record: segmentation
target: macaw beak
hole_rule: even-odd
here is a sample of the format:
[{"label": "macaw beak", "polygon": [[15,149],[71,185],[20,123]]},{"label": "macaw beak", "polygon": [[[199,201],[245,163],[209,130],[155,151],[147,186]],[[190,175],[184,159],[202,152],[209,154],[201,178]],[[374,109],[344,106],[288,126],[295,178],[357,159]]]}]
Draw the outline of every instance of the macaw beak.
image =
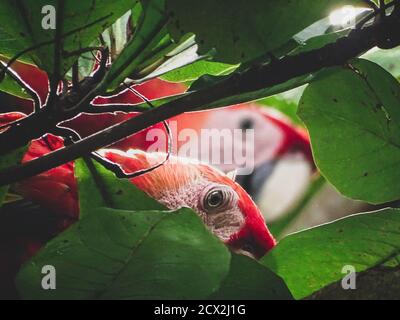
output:
[{"label": "macaw beak", "polygon": [[[291,158],[295,161],[301,161],[310,166],[312,170],[316,169],[312,154],[310,140],[308,135],[305,129],[297,127],[281,119],[274,117],[262,110],[260,111],[262,114],[269,123],[273,123],[283,134],[282,140],[273,157],[267,159],[262,163],[257,165],[251,174],[247,175],[237,176],[236,180],[258,203],[261,192],[276,168],[284,160]],[[257,150],[261,154],[264,150]]]},{"label": "macaw beak", "polygon": [[258,260],[264,256],[273,246],[267,250],[257,242],[255,238],[254,238],[250,236],[242,240],[241,244],[231,248],[231,250],[235,253],[248,256],[256,260]]},{"label": "macaw beak", "polygon": [[261,212],[249,195],[242,189],[240,193],[241,200],[238,204],[245,217],[245,222],[242,228],[236,233],[232,235],[226,243],[234,252],[244,254],[254,258],[259,259],[269,251],[276,245],[276,241],[268,229],[263,216]]},{"label": "macaw beak", "polygon": [[268,179],[272,174],[275,168],[277,162],[275,160],[271,161],[268,161],[255,168],[251,174],[245,175],[238,175],[234,180],[241,185],[251,196],[257,202],[261,190],[264,185]]},{"label": "macaw beak", "polygon": [[262,220],[259,225],[246,223],[245,227],[240,231],[235,239],[232,239],[227,243],[233,252],[240,254],[246,255],[253,258],[258,260],[262,257],[268,252],[276,245],[276,241],[271,234],[268,229],[264,221]]},{"label": "macaw beak", "polygon": [[254,200],[266,219],[267,223],[271,223],[281,218],[285,214],[302,198],[310,184],[315,168],[301,152],[293,152],[285,155],[274,161],[268,161],[261,165],[255,168],[251,174],[246,176],[238,176],[236,180],[250,195]]}]

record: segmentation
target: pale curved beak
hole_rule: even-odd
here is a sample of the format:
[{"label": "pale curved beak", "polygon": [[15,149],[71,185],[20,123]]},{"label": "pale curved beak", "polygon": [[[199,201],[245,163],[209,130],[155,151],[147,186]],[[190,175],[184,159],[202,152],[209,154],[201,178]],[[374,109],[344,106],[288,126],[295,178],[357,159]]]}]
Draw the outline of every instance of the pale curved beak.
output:
[{"label": "pale curved beak", "polygon": [[272,174],[276,165],[276,161],[267,161],[254,169],[252,173],[248,175],[240,175],[236,177],[236,182],[240,184],[250,195],[256,202],[262,188],[268,179]]}]

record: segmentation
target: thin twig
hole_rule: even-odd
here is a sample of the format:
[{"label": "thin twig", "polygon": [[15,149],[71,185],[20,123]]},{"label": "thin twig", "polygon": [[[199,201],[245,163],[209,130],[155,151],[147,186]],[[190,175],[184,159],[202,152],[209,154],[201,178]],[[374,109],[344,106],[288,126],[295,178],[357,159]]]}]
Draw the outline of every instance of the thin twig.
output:
[{"label": "thin twig", "polygon": [[363,0],[363,2],[367,4],[369,6],[375,11],[378,11],[379,9],[379,8],[374,1],[370,0]]},{"label": "thin twig", "polygon": [[92,46],[94,47],[90,47],[82,48],[77,50],[71,51],[63,51],[62,55],[63,55],[64,58],[67,58],[76,56],[80,56],[81,54],[97,50],[99,50],[103,49],[103,47],[97,46]]},{"label": "thin twig", "polygon": [[83,112],[92,114],[111,113],[122,112],[126,113],[137,112],[141,112],[145,111],[149,109],[148,107],[143,106],[143,104],[136,104],[132,105],[126,104],[104,104],[96,106],[91,105],[88,109]]},{"label": "thin twig", "polygon": [[72,86],[73,90],[78,90],[79,86],[79,65],[78,60],[73,64],[72,69]]},{"label": "thin twig", "polygon": [[[144,169],[138,170],[132,173],[128,173],[118,164],[110,161],[102,156],[96,152],[92,152],[92,157],[102,164],[108,169],[114,172],[118,178],[132,179],[137,177],[151,172],[159,168],[165,164],[170,158],[172,150],[172,136],[170,128],[167,121],[163,121],[163,124],[167,133],[167,150],[165,159],[159,163],[153,166]],[[133,93],[144,101],[150,106],[153,110],[156,107],[147,98],[134,88],[127,86],[127,89]]]}]

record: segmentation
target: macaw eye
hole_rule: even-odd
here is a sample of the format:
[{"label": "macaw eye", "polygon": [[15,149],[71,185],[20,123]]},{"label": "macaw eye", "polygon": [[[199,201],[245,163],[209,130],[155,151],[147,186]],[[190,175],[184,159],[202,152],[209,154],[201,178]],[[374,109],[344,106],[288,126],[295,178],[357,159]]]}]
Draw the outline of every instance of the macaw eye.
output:
[{"label": "macaw eye", "polygon": [[210,208],[214,208],[218,207],[222,205],[224,201],[224,194],[222,190],[214,190],[216,191],[212,191],[208,196],[206,200],[207,201],[206,205]]},{"label": "macaw eye", "polygon": [[255,123],[254,123],[253,119],[248,118],[243,120],[242,120],[240,124],[240,129],[242,130],[246,130],[253,129],[255,127]]},{"label": "macaw eye", "polygon": [[205,190],[205,194],[203,199],[203,203],[201,205],[203,210],[209,213],[217,213],[229,209],[234,203],[235,198],[235,194],[233,190],[228,187],[222,186],[213,187]]}]

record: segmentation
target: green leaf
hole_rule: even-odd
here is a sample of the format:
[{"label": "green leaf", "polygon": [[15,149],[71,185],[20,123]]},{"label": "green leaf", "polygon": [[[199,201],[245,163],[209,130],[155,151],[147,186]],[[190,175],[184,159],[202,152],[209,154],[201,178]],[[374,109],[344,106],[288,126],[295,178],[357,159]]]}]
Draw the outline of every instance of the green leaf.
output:
[{"label": "green leaf", "polygon": [[[26,149],[26,147],[24,147],[7,154],[0,157],[0,169],[4,169],[9,167],[15,165],[19,164],[25,153]],[[7,186],[4,186],[0,187],[0,208],[2,205],[9,188],[8,184]]]},{"label": "green leaf", "polygon": [[[131,8],[133,4],[133,0],[122,0],[110,1],[106,0],[88,1],[70,0],[66,1],[48,0],[26,0],[22,1],[8,0],[3,0],[0,4],[0,18],[2,22],[0,29],[0,34],[1,54],[11,57],[25,49],[35,46],[39,47],[29,52],[24,56],[25,60],[33,61],[41,68],[49,72],[53,72],[54,56],[54,46],[53,44],[37,46],[53,40],[56,34],[57,30],[62,30],[62,35],[70,34],[61,39],[63,44],[63,50],[70,53],[86,47],[92,43],[101,32],[111,25],[118,18]],[[42,13],[42,8],[48,5],[53,6],[59,14],[62,14],[62,26],[56,26],[56,29],[43,29],[42,22],[48,12]],[[70,58],[63,57],[62,72],[66,72],[71,66],[78,56]],[[64,10],[57,5],[64,2]]]},{"label": "green leaf", "polygon": [[[266,88],[256,91],[243,93],[239,93],[236,95],[216,101],[206,106],[206,109],[216,108],[238,104],[252,101],[256,101],[267,97],[293,89],[313,81],[317,74],[309,74],[288,80],[287,82],[274,86]],[[200,78],[192,84],[188,91],[195,91],[206,88],[215,84],[220,81],[225,79],[229,76],[213,76],[205,75]]]},{"label": "green leaf", "polygon": [[273,108],[278,110],[290,118],[292,122],[298,125],[299,125],[303,124],[297,115],[297,103],[278,95],[276,95],[260,100],[257,101],[257,104],[262,105],[264,105],[270,108]]},{"label": "green leaf", "polygon": [[127,179],[120,179],[116,178],[115,174],[98,163],[94,161],[88,163],[81,159],[75,161],[75,176],[77,177],[79,194],[80,215],[81,219],[92,212],[94,208],[103,207],[109,205],[116,209],[129,210],[167,210],[164,206],[139,189],[131,182]]},{"label": "green leaf", "polygon": [[190,82],[196,80],[204,75],[212,75],[217,76],[229,74],[237,68],[237,65],[228,64],[209,61],[199,61],[192,64],[186,66],[169,72],[161,77],[163,79],[167,81],[174,82]]},{"label": "green leaf", "polygon": [[10,75],[6,74],[5,75],[4,79],[0,82],[0,91],[6,92],[7,93],[21,98],[30,99],[31,97]]},{"label": "green leaf", "polygon": [[188,36],[187,38],[183,38],[181,42],[177,44],[174,44],[168,35],[166,38],[172,43],[165,48],[156,52],[135,68],[138,69],[129,77],[136,83],[142,83],[146,81],[163,75],[169,72],[183,68],[199,62],[208,57],[209,56],[199,56],[197,53],[197,47],[194,41],[194,36]]},{"label": "green leaf", "polygon": [[391,73],[394,77],[399,78],[400,76],[400,48],[396,46],[396,48],[388,50],[384,50],[376,48],[371,50],[367,53],[362,56],[364,58],[378,64],[384,68]]},{"label": "green leaf", "polygon": [[334,32],[326,34],[313,37],[309,39],[304,43],[299,45],[295,49],[290,52],[290,55],[296,55],[302,53],[308,52],[314,50],[319,49],[327,45],[335,42],[339,39],[343,37],[348,35],[349,31],[347,30],[343,30],[345,31]]},{"label": "green leaf", "polygon": [[126,46],[112,65],[104,80],[104,82],[110,90],[116,89],[120,83],[133,74],[138,66],[146,61],[145,60],[152,57],[158,46],[168,34],[165,28],[167,18],[164,11],[164,4],[165,0],[150,0],[146,1],[143,1],[136,6],[140,6],[141,15],[133,38]]},{"label": "green leaf", "polygon": [[347,274],[342,272],[344,266],[349,265],[354,266],[357,272],[361,272],[370,268],[384,264],[400,253],[400,209],[385,209],[378,211],[355,215],[331,223],[290,235],[279,242],[278,246],[263,258],[260,262],[282,277],[293,295],[297,299],[303,298],[330,284],[343,278]]},{"label": "green leaf", "polygon": [[392,201],[400,198],[400,136],[400,128],[398,124],[400,120],[400,85],[389,73],[374,63],[363,60],[359,60],[352,63],[356,71],[349,68],[334,68],[335,72],[331,72],[308,86],[304,93],[299,106],[299,116],[305,123],[310,133],[315,160],[318,167],[329,182],[333,184],[340,192],[349,197],[373,203],[382,203]]},{"label": "green leaf", "polygon": [[[82,53],[77,62],[78,64],[78,71],[79,79],[83,79],[90,76],[95,68],[96,63],[97,63],[95,54],[94,56],[92,52],[84,52],[86,53]],[[69,69],[65,76],[66,80],[72,81],[72,76],[73,70]],[[89,45],[92,47],[100,47],[101,45],[100,41],[96,40]]]},{"label": "green leaf", "polygon": [[215,1],[211,0],[197,1],[175,0],[166,0],[167,11],[172,18],[168,28],[174,39],[178,41],[184,35],[188,33],[196,33],[196,41],[200,47],[199,53],[203,54],[215,48],[217,52],[215,60],[233,64],[248,61],[280,47],[296,34],[320,19],[327,17],[332,10],[343,5],[356,5],[365,6],[362,0],[321,0],[317,1],[301,0],[282,0],[278,2],[269,0],[255,0],[251,1],[239,0],[234,1],[224,0]]},{"label": "green leaf", "polygon": [[145,81],[186,66],[191,65],[203,59],[208,58],[208,56],[199,56],[197,53],[197,46],[194,40],[194,36],[189,34],[181,38],[180,41],[174,42],[171,38],[166,27],[168,18],[165,12],[165,0],[152,0],[143,2],[134,8],[135,15],[139,15],[139,17],[134,36],[114,62],[104,81],[104,84],[110,92],[117,88],[127,77],[136,83],[141,83]]},{"label": "green leaf", "polygon": [[293,299],[290,292],[282,279],[267,268],[263,266],[256,261],[248,257],[242,255],[232,254],[230,270],[228,275],[217,292],[212,295],[211,298],[217,300],[288,300]]},{"label": "green leaf", "polygon": [[116,21],[111,27],[104,31],[102,35],[104,41],[110,50],[111,61],[114,61],[115,57],[121,52],[126,45],[128,41],[128,25],[131,25],[137,21],[131,21],[131,16],[132,12],[136,7],[140,7],[139,2],[132,8],[134,9],[127,12]]},{"label": "green leaf", "polygon": [[[97,210],[71,227],[60,236],[50,242],[29,262],[24,266],[17,276],[16,283],[22,298],[27,299],[204,299],[217,289],[221,281],[229,272],[230,254],[226,247],[206,229],[197,214],[189,209],[182,209],[176,212],[140,211],[136,212],[102,208]],[[43,290],[41,283],[43,277],[42,270],[43,265],[53,265],[56,270],[56,290]]]}]

